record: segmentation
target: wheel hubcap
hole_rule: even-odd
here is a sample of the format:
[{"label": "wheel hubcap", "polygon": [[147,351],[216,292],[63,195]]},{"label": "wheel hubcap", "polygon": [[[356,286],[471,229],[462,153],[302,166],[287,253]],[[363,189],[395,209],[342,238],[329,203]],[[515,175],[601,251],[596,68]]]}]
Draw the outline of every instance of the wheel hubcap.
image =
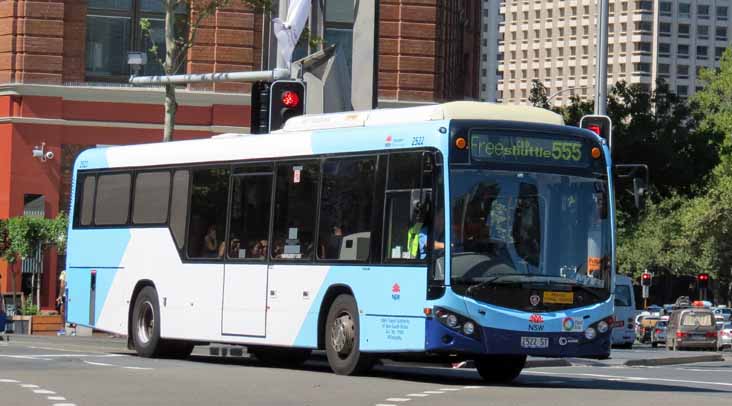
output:
[{"label": "wheel hubcap", "polygon": [[148,300],[142,304],[142,308],[138,314],[137,327],[137,334],[138,338],[141,343],[148,343],[153,334],[155,323],[153,306]]},{"label": "wheel hubcap", "polygon": [[341,358],[345,358],[350,354],[354,346],[355,338],[355,326],[353,319],[349,313],[345,312],[335,319],[331,328],[331,338],[333,347]]}]

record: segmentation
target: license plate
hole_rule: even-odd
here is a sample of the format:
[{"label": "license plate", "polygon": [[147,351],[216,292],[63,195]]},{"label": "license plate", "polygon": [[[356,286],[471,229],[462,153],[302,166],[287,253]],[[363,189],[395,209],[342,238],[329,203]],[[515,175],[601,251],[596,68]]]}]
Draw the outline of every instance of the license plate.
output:
[{"label": "license plate", "polygon": [[548,348],[549,340],[545,337],[521,337],[521,348]]},{"label": "license plate", "polygon": [[614,327],[618,328],[619,327],[624,327],[624,321],[622,320],[617,320]]},{"label": "license plate", "polygon": [[573,304],[573,292],[561,292],[545,291],[543,294],[543,303],[566,304]]}]

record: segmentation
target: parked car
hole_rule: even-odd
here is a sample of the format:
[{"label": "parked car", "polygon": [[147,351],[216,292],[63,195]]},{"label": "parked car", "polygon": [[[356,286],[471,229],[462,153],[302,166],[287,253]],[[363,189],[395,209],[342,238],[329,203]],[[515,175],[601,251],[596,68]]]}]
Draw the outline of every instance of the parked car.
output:
[{"label": "parked car", "polygon": [[656,348],[659,344],[664,345],[666,344],[666,335],[668,323],[668,320],[659,320],[656,324],[651,334],[651,344],[653,348]]},{"label": "parked car", "polygon": [[718,350],[732,349],[732,322],[725,322],[721,328],[718,333]]},{"label": "parked car", "polygon": [[635,340],[634,327],[634,318],[636,314],[636,310],[631,277],[617,275],[616,282],[614,304],[615,307],[614,316],[615,323],[613,327],[611,338],[611,342],[613,346],[631,349]]},{"label": "parked car", "polygon": [[720,317],[721,315],[724,320],[725,321],[732,321],[732,308],[724,307],[719,307],[714,310],[715,315],[719,315]]},{"label": "parked car", "polygon": [[682,309],[676,310],[671,315],[667,330],[666,341],[666,346],[669,350],[690,349],[702,349],[717,350],[717,331],[713,310],[702,307],[692,307]]}]

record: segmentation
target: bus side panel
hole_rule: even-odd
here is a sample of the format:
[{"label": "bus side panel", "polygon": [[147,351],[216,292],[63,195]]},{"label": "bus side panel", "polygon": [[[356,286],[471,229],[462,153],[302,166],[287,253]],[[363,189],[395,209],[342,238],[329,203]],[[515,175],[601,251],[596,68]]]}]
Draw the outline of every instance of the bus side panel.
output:
[{"label": "bus side panel", "polygon": [[[130,232],[126,229],[107,229],[85,230],[72,230],[68,240],[67,276],[68,294],[68,309],[67,313],[69,322],[89,326],[96,326],[99,319],[104,309],[104,303],[110,291],[117,273],[123,269],[122,259],[130,239]],[[93,309],[90,307],[93,301]]]},{"label": "bus side panel", "polygon": [[[360,334],[361,350],[373,352],[406,351],[423,351],[425,347],[425,317],[423,311],[425,305],[426,285],[426,268],[412,267],[333,266],[328,273],[302,325],[293,345],[314,348],[317,344],[319,314],[322,301],[329,288],[335,285],[345,285],[353,291],[359,311],[361,329]],[[328,313],[326,307],[324,316]]]}]

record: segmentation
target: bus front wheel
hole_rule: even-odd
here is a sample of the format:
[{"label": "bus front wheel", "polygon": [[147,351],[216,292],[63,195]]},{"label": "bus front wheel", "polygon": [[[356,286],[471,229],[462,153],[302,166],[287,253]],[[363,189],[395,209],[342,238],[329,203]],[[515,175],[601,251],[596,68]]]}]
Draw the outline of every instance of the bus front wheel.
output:
[{"label": "bus front wheel", "polygon": [[360,329],[357,305],[353,296],[346,294],[340,294],[331,305],[327,316],[324,333],[326,354],[330,367],[338,375],[353,375],[363,373],[370,369],[373,365],[373,358],[361,352],[359,338]]},{"label": "bus front wheel", "polygon": [[492,383],[509,383],[519,376],[525,365],[526,359],[526,355],[494,355],[490,356],[484,356],[475,360],[476,367],[478,372],[485,381]]},{"label": "bus front wheel", "polygon": [[143,357],[156,357],[160,355],[163,345],[160,335],[160,315],[157,292],[152,286],[146,286],[140,292],[137,297],[133,308],[132,327],[132,337],[135,349],[138,354]]}]

